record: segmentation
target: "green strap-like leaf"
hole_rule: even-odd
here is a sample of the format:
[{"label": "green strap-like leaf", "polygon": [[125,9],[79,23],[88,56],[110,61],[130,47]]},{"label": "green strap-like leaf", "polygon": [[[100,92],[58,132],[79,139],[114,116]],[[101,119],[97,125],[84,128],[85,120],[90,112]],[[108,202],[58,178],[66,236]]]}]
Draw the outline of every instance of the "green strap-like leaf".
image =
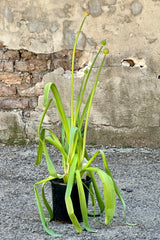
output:
[{"label": "green strap-like leaf", "polygon": [[41,202],[39,194],[36,186],[42,183],[42,182],[44,183],[52,179],[53,179],[53,177],[49,177],[49,178],[42,180],[41,181],[36,183],[35,185],[34,183],[34,189],[37,202],[37,204],[40,216],[41,221],[44,228],[47,233],[54,237],[61,237],[62,235],[54,233],[47,225],[47,221],[45,217]]},{"label": "green strap-like leaf", "polygon": [[51,176],[56,177],[54,178],[58,177],[56,171],[52,162],[49,156],[47,148],[45,142],[43,142],[43,147],[46,160],[48,171],[50,175]]},{"label": "green strap-like leaf", "polygon": [[105,204],[105,224],[109,224],[112,219],[114,215],[116,203],[115,195],[115,191],[113,182],[111,177],[106,173],[100,169],[98,168],[93,167],[89,167],[88,169],[87,167],[87,171],[92,172],[97,172],[101,180],[103,188],[103,192]]},{"label": "green strap-like leaf", "polygon": [[50,99],[46,104],[46,105],[41,118],[38,129],[38,135],[40,139],[41,137],[40,136],[42,124],[47,111],[52,101],[52,99]]},{"label": "green strap-like leaf", "polygon": [[78,189],[79,198],[80,202],[80,206],[83,220],[84,225],[86,230],[90,232],[97,232],[94,230],[90,229],[88,221],[88,214],[86,200],[85,196],[84,189],[81,178],[80,171],[77,170],[76,173],[76,177]]},{"label": "green strap-like leaf", "polygon": [[99,188],[95,179],[94,174],[91,170],[90,175],[90,176],[92,180],[92,182],[96,196],[96,197],[98,204],[98,205],[100,209],[100,213],[99,214],[103,213],[103,212],[105,208],[105,206],[99,190]]},{"label": "green strap-like leaf", "polygon": [[72,126],[70,130],[70,134],[69,149],[68,156],[72,161],[73,156],[74,157],[77,144],[78,136],[77,132],[78,128],[73,126],[73,128]]},{"label": "green strap-like leaf", "polygon": [[[99,189],[96,182],[93,172],[90,172],[90,178],[91,176],[93,186],[95,191],[96,197],[98,203],[99,209],[100,207],[100,211],[99,215],[100,214],[104,211],[105,208],[103,200],[99,191]],[[100,152],[101,151],[97,151],[92,157],[92,158],[88,160],[88,162],[82,170],[85,171],[86,171],[87,168],[90,167],[91,163],[93,162]]]},{"label": "green strap-like leaf", "polygon": [[53,212],[45,196],[44,187],[46,183],[46,182],[42,184],[42,198],[46,208],[47,209],[50,216],[50,220],[54,219],[53,218]]},{"label": "green strap-like leaf", "polygon": [[49,136],[48,135],[45,139],[45,140],[55,146],[62,154],[66,159],[67,157],[67,156],[66,152],[65,152],[63,147],[61,143],[60,142],[53,139]]},{"label": "green strap-like leaf", "polygon": [[43,153],[43,142],[45,135],[45,129],[42,129],[41,134],[40,132],[40,137],[39,144],[37,152],[37,159],[35,163],[35,165],[39,165],[41,162],[42,157]]},{"label": "green strap-like leaf", "polygon": [[75,176],[75,172],[78,159],[78,157],[76,157],[73,162],[71,166],[70,172],[68,180],[67,187],[65,195],[65,201],[68,214],[75,228],[78,233],[82,232],[82,229],[78,221],[76,215],[75,217],[73,205],[71,198],[71,194],[73,186]]},{"label": "green strap-like leaf", "polygon": [[44,105],[48,106],[47,105],[47,104],[49,96],[49,90],[51,89],[52,92],[55,99],[52,99],[54,102],[60,118],[65,129],[66,135],[66,136],[69,142],[69,128],[66,115],[64,109],[60,95],[58,90],[55,84],[50,82],[45,85],[44,96]]},{"label": "green strap-like leaf", "polygon": [[102,158],[106,173],[111,177],[113,182],[115,191],[117,195],[122,203],[124,210],[124,218],[127,225],[134,226],[135,224],[128,223],[126,217],[126,205],[124,200],[115,182],[109,169],[105,155],[103,151],[101,150],[100,150],[96,152],[93,156],[88,162],[84,168],[82,169],[85,170],[91,165],[91,164],[98,155],[99,154],[101,154]]},{"label": "green strap-like leaf", "polygon": [[126,217],[126,205],[124,200],[120,192],[118,187],[115,182],[109,169],[105,155],[103,151],[101,150],[100,149],[101,156],[102,154],[102,158],[104,165],[105,169],[107,173],[112,179],[114,186],[115,191],[121,202],[123,206],[124,210],[124,218],[127,225],[134,226],[135,224],[128,223]]}]

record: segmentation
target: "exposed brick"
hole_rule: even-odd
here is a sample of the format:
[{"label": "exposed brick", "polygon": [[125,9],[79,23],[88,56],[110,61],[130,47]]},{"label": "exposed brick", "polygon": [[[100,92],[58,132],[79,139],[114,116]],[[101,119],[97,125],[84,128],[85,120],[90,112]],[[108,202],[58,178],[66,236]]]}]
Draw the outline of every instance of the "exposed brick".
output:
[{"label": "exposed brick", "polygon": [[0,109],[8,109],[6,110],[13,109],[34,109],[37,105],[37,98],[35,97],[33,98],[0,98]]},{"label": "exposed brick", "polygon": [[6,97],[16,95],[16,88],[15,87],[1,86],[0,87],[0,97]]},{"label": "exposed brick", "polygon": [[9,73],[11,74],[6,74],[0,75],[0,81],[5,84],[10,85],[20,85],[22,81],[21,82],[21,78],[20,74],[16,73]]},{"label": "exposed brick", "polygon": [[48,70],[47,63],[47,61],[45,60],[34,59],[32,60],[20,61],[16,61],[15,64],[15,70],[19,72],[43,72]]},{"label": "exposed brick", "polygon": [[0,61],[0,72],[13,72],[14,70],[13,62],[11,61]]},{"label": "exposed brick", "polygon": [[3,60],[19,60],[20,56],[19,51],[17,50],[7,50],[3,55]]},{"label": "exposed brick", "polygon": [[27,98],[0,98],[0,108],[5,109],[24,109],[29,108],[29,99]]},{"label": "exposed brick", "polygon": [[47,61],[45,60],[33,59],[35,60],[29,60],[27,63],[27,71],[32,72],[43,72],[48,70],[47,65]]},{"label": "exposed brick", "polygon": [[21,72],[20,77],[21,75],[22,84],[30,84],[31,83],[32,75],[32,74],[25,72],[27,73],[23,73],[23,75]]},{"label": "exposed brick", "polygon": [[37,58],[37,55],[35,53],[27,51],[28,50],[20,50],[21,59],[24,60],[28,60]]},{"label": "exposed brick", "polygon": [[71,70],[71,61],[64,60],[60,60],[55,63],[56,68],[62,67],[64,70]]},{"label": "exposed brick", "polygon": [[0,60],[4,59],[3,58],[3,51],[4,50],[0,49]]},{"label": "exposed brick", "polygon": [[50,60],[52,58],[51,54],[37,54],[37,59],[44,60]]},{"label": "exposed brick", "polygon": [[3,67],[3,71],[6,72],[13,72],[14,71],[13,62],[9,61],[11,62],[5,61],[4,62]]},{"label": "exposed brick", "polygon": [[25,61],[16,61],[15,64],[15,70],[19,72],[27,72],[27,62]]},{"label": "exposed brick", "polygon": [[32,76],[32,84],[35,84],[42,81],[44,74],[42,73],[33,73]]},{"label": "exposed brick", "polygon": [[4,62],[0,61],[0,72],[3,72],[3,68]]},{"label": "exposed brick", "polygon": [[70,57],[69,50],[67,50],[63,49],[63,50],[53,53],[53,58],[56,59],[63,59],[61,58],[66,59],[69,57]]},{"label": "exposed brick", "polygon": [[[73,51],[71,50],[62,50],[53,54],[53,59],[54,59],[53,61],[55,65],[56,68],[61,67],[65,69],[66,70],[71,70],[71,66],[72,58]],[[81,50],[76,50],[75,55],[75,70],[79,69],[78,62],[79,59],[83,51]]]}]

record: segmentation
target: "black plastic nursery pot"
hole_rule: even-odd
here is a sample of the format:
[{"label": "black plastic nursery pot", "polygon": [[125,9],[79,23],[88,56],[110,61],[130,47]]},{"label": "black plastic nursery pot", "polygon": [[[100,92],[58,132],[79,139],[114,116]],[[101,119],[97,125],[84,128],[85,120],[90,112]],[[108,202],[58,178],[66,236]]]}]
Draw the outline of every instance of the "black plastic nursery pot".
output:
[{"label": "black plastic nursery pot", "polygon": [[[65,202],[65,194],[67,186],[67,184],[62,181],[64,180],[60,179],[53,179],[55,180],[51,180],[52,195],[53,207],[53,220],[55,221],[59,221],[64,222],[71,223],[71,221],[68,215]],[[82,222],[82,216],[80,206],[79,197],[78,192],[77,185],[76,182],[73,186],[71,196],[72,201],[74,209],[74,212],[79,222]],[[86,203],[88,207],[88,203],[89,191],[88,190],[92,179],[88,178],[82,182],[84,182],[84,184],[83,185],[85,194],[86,202]]]}]

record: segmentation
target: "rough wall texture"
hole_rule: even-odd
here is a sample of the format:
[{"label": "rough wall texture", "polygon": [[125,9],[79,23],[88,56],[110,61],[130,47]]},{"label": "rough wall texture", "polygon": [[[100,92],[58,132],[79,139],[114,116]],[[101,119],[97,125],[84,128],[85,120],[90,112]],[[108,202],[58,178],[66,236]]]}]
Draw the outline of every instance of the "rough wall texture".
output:
[{"label": "rough wall texture", "polygon": [[[159,66],[160,58],[160,14],[160,1],[156,0],[84,0],[73,1],[69,0],[58,1],[50,0],[11,0],[1,0],[0,9],[0,141],[11,143],[20,143],[37,140],[37,131],[38,123],[42,113],[43,105],[43,91],[45,83],[49,81],[55,81],[62,94],[66,110],[68,114],[69,102],[71,58],[74,40],[84,12],[88,10],[91,15],[87,19],[79,40],[76,54],[75,81],[75,92],[82,76],[84,67],[89,66],[101,41],[107,38],[107,47],[111,50],[104,65],[93,104],[88,134],[88,143],[128,146],[141,146],[160,147],[160,70]],[[45,118],[46,125],[53,125],[55,131],[59,134],[59,120],[54,107]],[[93,78],[101,60],[99,60],[94,67]]]}]

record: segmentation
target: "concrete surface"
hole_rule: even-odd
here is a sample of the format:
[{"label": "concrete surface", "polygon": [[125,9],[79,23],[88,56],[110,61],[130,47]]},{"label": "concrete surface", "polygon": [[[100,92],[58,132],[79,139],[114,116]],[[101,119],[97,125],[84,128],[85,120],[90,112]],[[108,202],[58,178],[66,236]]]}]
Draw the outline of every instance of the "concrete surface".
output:
[{"label": "concrete surface", "polygon": [[[110,168],[116,182],[119,187],[126,202],[127,208],[127,221],[138,224],[132,227],[125,224],[123,217],[123,207],[118,199],[115,216],[109,226],[104,226],[99,224],[92,218],[90,218],[90,227],[98,231],[97,233],[91,233],[84,231],[80,234],[75,232],[73,225],[54,222],[49,223],[50,228],[57,233],[63,234],[62,240],[83,240],[81,239],[90,240],[104,239],[125,240],[131,239],[134,240],[156,240],[160,239],[160,187],[159,183],[160,177],[160,149],[138,148],[118,148],[102,146],[107,157]],[[0,143],[0,178],[1,184],[0,197],[1,201],[0,208],[0,239],[5,240],[49,240],[53,238],[44,231],[40,221],[35,199],[33,187],[34,183],[43,178],[48,177],[44,160],[42,160],[42,166],[34,166],[36,154],[37,145],[15,146],[8,146]],[[50,151],[57,169],[60,169],[60,155],[53,147]],[[100,147],[96,146],[88,146],[89,155],[93,154]],[[102,167],[102,163],[99,157],[95,161],[96,166]],[[104,216],[100,216],[99,220],[104,221]],[[47,199],[51,200],[50,194]],[[50,188],[49,184],[46,189]]]}]

